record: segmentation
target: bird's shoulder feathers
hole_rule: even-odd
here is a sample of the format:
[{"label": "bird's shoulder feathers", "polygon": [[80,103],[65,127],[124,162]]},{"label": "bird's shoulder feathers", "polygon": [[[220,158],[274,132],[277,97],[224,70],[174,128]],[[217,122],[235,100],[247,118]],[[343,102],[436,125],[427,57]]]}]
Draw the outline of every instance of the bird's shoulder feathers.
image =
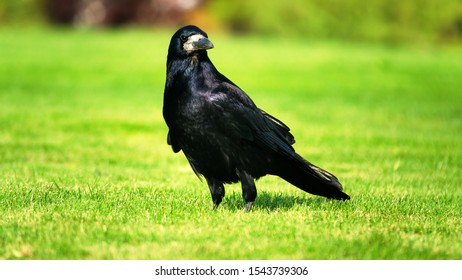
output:
[{"label": "bird's shoulder feathers", "polygon": [[273,147],[270,149],[281,149],[282,147],[292,149],[291,145],[295,143],[294,137],[290,132],[290,128],[281,121],[262,110],[258,108],[248,95],[231,82],[223,82],[210,93],[208,98],[214,110],[221,111],[216,115],[221,115],[221,125],[226,131],[240,137],[250,141],[255,141],[262,145]]}]

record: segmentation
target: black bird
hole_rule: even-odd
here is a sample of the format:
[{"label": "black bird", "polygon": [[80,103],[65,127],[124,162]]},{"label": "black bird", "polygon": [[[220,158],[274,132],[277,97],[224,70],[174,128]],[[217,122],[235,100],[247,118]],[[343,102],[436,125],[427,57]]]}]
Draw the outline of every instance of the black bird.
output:
[{"label": "black bird", "polygon": [[297,154],[292,146],[295,142],[289,128],[281,121],[258,108],[246,93],[217,70],[207,55],[207,50],[214,47],[205,32],[195,26],[189,25],[178,30],[171,39],[168,51],[166,81],[164,93],[163,115],[169,129],[167,141],[175,153],[182,150],[197,176],[205,177],[211,193],[214,209],[221,203],[225,193],[224,184],[241,181],[243,198],[246,203],[246,211],[250,210],[257,195],[254,180],[268,174],[277,175],[299,188],[309,193],[339,200],[347,200],[351,197],[342,191],[342,186],[334,175],[310,163]]}]

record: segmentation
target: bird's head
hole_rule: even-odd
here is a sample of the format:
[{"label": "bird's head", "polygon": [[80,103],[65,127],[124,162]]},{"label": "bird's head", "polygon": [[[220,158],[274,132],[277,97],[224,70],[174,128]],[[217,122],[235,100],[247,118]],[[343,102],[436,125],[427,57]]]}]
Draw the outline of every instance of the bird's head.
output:
[{"label": "bird's head", "polygon": [[209,40],[207,35],[204,31],[197,27],[192,25],[188,25],[181,28],[172,36],[169,47],[169,57],[173,56],[176,57],[189,57],[196,56],[198,53],[203,52],[214,47],[211,41]]}]

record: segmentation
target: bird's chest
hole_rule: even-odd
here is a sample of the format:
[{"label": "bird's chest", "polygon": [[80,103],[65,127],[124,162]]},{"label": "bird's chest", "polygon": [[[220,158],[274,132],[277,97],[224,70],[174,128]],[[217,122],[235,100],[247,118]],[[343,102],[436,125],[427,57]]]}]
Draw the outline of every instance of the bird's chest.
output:
[{"label": "bird's chest", "polygon": [[167,107],[170,108],[173,122],[174,120],[179,126],[186,125],[191,125],[191,123],[206,122],[215,111],[210,97],[211,93],[211,88],[203,81],[196,79],[182,79],[183,77],[177,79],[171,91],[169,103]]},{"label": "bird's chest", "polygon": [[175,131],[176,134],[186,138],[196,137],[201,136],[214,129],[214,127],[218,121],[220,121],[222,115],[210,101],[207,95],[203,95],[189,92],[184,92],[182,98],[175,100],[170,108],[171,112],[169,113],[170,117],[170,128]]},{"label": "bird's chest", "polygon": [[172,87],[169,91],[168,99],[164,107],[167,111],[165,116],[168,126],[180,145],[183,149],[187,146],[192,146],[196,147],[208,144],[213,144],[223,120],[223,111],[216,93],[213,93],[213,87],[207,79],[196,78],[194,79],[179,75],[175,81]]},{"label": "bird's chest", "polygon": [[201,124],[206,123],[210,116],[211,112],[210,108],[210,104],[208,104],[207,99],[199,95],[194,95],[190,93],[184,93],[182,98],[176,101],[172,109],[174,110],[173,115],[173,120],[177,126],[182,127],[194,126],[194,124]]}]

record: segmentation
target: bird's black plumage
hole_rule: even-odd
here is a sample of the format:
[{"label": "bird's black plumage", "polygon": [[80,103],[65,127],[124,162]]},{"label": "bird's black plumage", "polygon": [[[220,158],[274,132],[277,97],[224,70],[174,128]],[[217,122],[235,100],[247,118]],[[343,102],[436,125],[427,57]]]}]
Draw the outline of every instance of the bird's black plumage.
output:
[{"label": "bird's black plumage", "polygon": [[167,140],[175,153],[182,150],[196,174],[205,177],[210,190],[215,208],[220,204],[225,194],[224,184],[241,181],[243,194],[247,210],[249,211],[258,193],[253,180],[268,174],[277,175],[301,189],[313,194],[341,200],[350,199],[342,190],[342,186],[334,175],[310,163],[297,154],[292,146],[295,142],[289,128],[281,121],[258,108],[250,98],[237,86],[218,71],[207,56],[207,49],[213,48],[213,44],[208,40],[207,34],[196,26],[185,26],[175,33],[170,42],[167,59],[167,74],[164,94],[163,115],[169,129]]}]

